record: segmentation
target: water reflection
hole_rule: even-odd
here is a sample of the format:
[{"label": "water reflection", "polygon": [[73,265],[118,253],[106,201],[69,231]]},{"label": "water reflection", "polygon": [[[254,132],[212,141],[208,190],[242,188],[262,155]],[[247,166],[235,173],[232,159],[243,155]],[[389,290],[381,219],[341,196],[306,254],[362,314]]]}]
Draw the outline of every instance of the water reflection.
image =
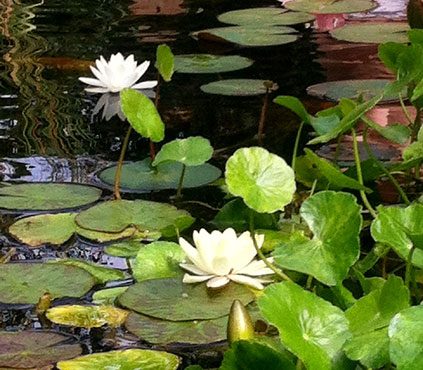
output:
[{"label": "water reflection", "polygon": [[134,0],[134,4],[129,7],[130,11],[135,15],[173,15],[185,13],[185,9],[182,8],[183,0]]}]

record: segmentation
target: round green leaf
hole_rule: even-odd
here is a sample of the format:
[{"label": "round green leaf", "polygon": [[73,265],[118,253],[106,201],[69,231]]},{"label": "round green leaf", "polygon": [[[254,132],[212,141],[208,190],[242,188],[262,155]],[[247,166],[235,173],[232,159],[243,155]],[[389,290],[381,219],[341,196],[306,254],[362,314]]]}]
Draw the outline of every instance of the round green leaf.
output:
[{"label": "round green leaf", "polygon": [[41,296],[46,292],[50,293],[53,299],[65,297],[80,297],[87,293],[96,282],[94,277],[90,274],[82,269],[70,266],[48,264],[26,263],[3,264],[0,269],[0,302],[12,304],[36,304]]},{"label": "round green leaf", "polygon": [[134,226],[138,229],[143,231],[154,232],[160,231],[165,236],[171,236],[175,235],[175,228],[182,230],[190,226],[194,221],[187,211],[179,210],[175,207],[168,204],[141,200],[130,201],[126,200],[116,200],[101,203],[82,212],[77,215],[76,221],[79,226],[87,229],[104,232],[120,232],[130,226]]},{"label": "round green leaf", "polygon": [[134,129],[142,136],[155,142],[159,142],[163,140],[165,127],[155,106],[149,98],[141,93],[133,89],[125,89],[120,93],[122,110],[128,120]]},{"label": "round green leaf", "polygon": [[177,139],[165,144],[157,154],[152,164],[154,167],[164,163],[173,162],[180,162],[187,166],[198,166],[208,161],[212,156],[213,152],[213,148],[208,140],[202,137],[191,137],[184,139]]},{"label": "round green leaf", "polygon": [[366,0],[293,0],[284,4],[285,7],[291,10],[298,11],[313,13],[318,14],[333,14],[352,13],[361,12],[373,9],[379,5],[375,2]]},{"label": "round green leaf", "polygon": [[[143,192],[152,190],[177,189],[183,167],[182,163],[177,162],[165,163],[155,168],[151,166],[151,160],[148,158],[141,161],[123,165],[121,179],[121,191],[134,192]],[[202,186],[214,181],[221,176],[221,171],[217,168],[207,163],[197,166],[187,167],[184,175],[183,188],[192,188]],[[113,187],[116,170],[116,166],[112,166],[102,171],[99,175],[100,179],[110,187]]]},{"label": "round green leaf", "polygon": [[104,252],[109,255],[117,257],[135,257],[138,253],[145,245],[140,242],[141,241],[135,240],[129,240],[121,242],[104,247]]},{"label": "round green leaf", "polygon": [[148,370],[176,370],[179,364],[179,360],[177,356],[166,352],[146,350],[136,349],[129,349],[127,350],[113,351],[82,356],[70,361],[60,361],[56,366],[61,370],[97,370],[101,369]]},{"label": "round green leaf", "polygon": [[225,176],[228,189],[234,196],[241,196],[247,205],[258,212],[266,213],[270,213],[283,209],[285,205],[291,202],[294,193],[296,189],[294,172],[286,163],[283,159],[275,155],[260,147],[238,149],[229,159],[226,164],[226,169]]},{"label": "round green leaf", "polygon": [[171,279],[156,279],[143,281],[132,286],[124,293],[119,298],[119,303],[124,306],[142,314],[154,317],[173,321],[177,321],[203,319],[212,319],[228,315],[233,300],[238,299],[245,305],[251,302],[254,298],[252,293],[244,286],[234,283],[229,283],[224,289],[218,290],[208,290],[205,284],[184,284],[181,279],[169,278]]},{"label": "round green leaf", "polygon": [[389,326],[388,334],[390,339],[390,357],[392,362],[397,365],[397,370],[419,370],[423,368],[423,348],[422,344],[423,340],[423,306],[419,306],[411,307],[404,310],[397,314],[392,320]]},{"label": "round green leaf", "polygon": [[70,359],[80,355],[82,352],[82,347],[78,344],[62,344],[60,343],[69,340],[69,337],[59,334],[51,332],[32,331],[14,332],[10,332],[0,331],[0,368],[41,368],[48,365],[54,365],[57,361],[65,359]]},{"label": "round green leaf", "polygon": [[77,184],[67,183],[45,183],[7,184],[3,183],[0,187],[0,208],[23,211],[24,210],[37,211],[56,210],[73,208],[78,207],[95,202],[101,197],[101,190],[95,187]]},{"label": "round green leaf", "polygon": [[158,241],[147,245],[139,251],[132,266],[133,276],[137,281],[141,281],[151,279],[178,277],[179,275],[182,279],[183,271],[179,266],[186,256],[182,249],[178,244],[171,242],[166,242]]},{"label": "round green leaf", "polygon": [[94,304],[103,305],[113,305],[118,296],[122,294],[123,292],[127,290],[128,286],[122,286],[124,287],[109,288],[100,290],[95,292],[93,295],[92,299]]},{"label": "round green leaf", "polygon": [[70,305],[68,306],[61,306],[50,308],[46,313],[46,317],[51,321],[57,324],[87,328],[100,327],[104,325],[108,325],[112,327],[117,327],[122,325],[125,321],[130,311],[123,310],[112,306],[92,306]]},{"label": "round green leaf", "polygon": [[348,329],[348,322],[342,310],[310,292],[304,290],[299,286],[290,282],[273,284],[264,289],[264,293],[258,300],[258,304],[263,315],[269,322],[277,327],[280,333],[281,340],[285,347],[301,359],[307,369],[320,370],[330,370],[332,361],[340,354],[342,346],[350,336]]},{"label": "round green leaf", "polygon": [[267,80],[245,79],[229,79],[225,80],[221,80],[212,82],[201,86],[200,88],[203,92],[211,94],[223,95],[232,96],[252,96],[257,95],[266,94],[266,88],[264,84]]},{"label": "round green leaf", "polygon": [[408,39],[407,31],[410,29],[407,23],[400,23],[396,22],[394,23],[382,23],[360,24],[356,24],[344,26],[330,32],[330,33],[335,39],[352,42],[363,43],[373,43],[380,44],[388,42],[407,43]]},{"label": "round green leaf", "polygon": [[295,33],[296,33],[295,29],[289,27],[279,26],[251,27],[251,26],[235,26],[231,27],[225,27],[202,30],[193,33],[193,37],[204,38],[208,38],[213,37],[225,40],[229,42],[244,46],[272,46],[286,44],[296,41],[298,37]]},{"label": "round green leaf", "polygon": [[252,26],[256,27],[258,23],[263,26],[286,25],[292,25],[314,21],[315,18],[312,14],[299,12],[290,12],[280,8],[250,8],[248,9],[244,9],[227,12],[218,16],[218,20],[223,23],[246,26]]},{"label": "round green leaf", "polygon": [[347,193],[328,191],[320,192],[305,200],[301,208],[301,215],[308,225],[313,236],[311,240],[302,233],[297,233],[292,236],[290,241],[280,243],[275,249],[273,255],[277,264],[283,267],[309,274],[327,285],[336,285],[341,283],[346,276],[350,267],[358,260],[360,251],[359,236],[362,224],[361,209],[353,195]]},{"label": "round green leaf", "polygon": [[171,50],[167,45],[163,44],[158,46],[156,54],[157,63],[157,67],[163,79],[167,82],[169,82],[174,72],[174,56]]},{"label": "round green leaf", "polygon": [[253,60],[243,57],[235,55],[225,56],[206,54],[188,54],[186,55],[181,55],[175,56],[175,71],[181,73],[192,73],[196,74],[203,73],[219,73],[243,69],[251,66],[254,62]]}]

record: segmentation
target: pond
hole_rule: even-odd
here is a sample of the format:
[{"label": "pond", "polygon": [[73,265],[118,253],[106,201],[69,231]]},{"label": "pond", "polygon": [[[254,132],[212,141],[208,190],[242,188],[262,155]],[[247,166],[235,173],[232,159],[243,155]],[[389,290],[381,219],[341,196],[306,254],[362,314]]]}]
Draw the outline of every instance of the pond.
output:
[{"label": "pond", "polygon": [[[396,78],[378,58],[378,45],[388,41],[407,42],[406,1],[381,1],[375,8],[350,14],[302,14],[305,20],[284,24],[274,35],[268,33],[270,13],[263,15],[256,9],[252,19],[256,25],[237,29],[228,34],[209,29],[228,27],[221,15],[234,10],[258,8],[280,9],[287,0],[245,0],[241,3],[225,0],[50,0],[46,1],[4,0],[0,4],[0,282],[0,368],[54,368],[67,369],[66,360],[83,355],[139,348],[165,351],[180,356],[161,357],[152,352],[145,354],[110,352],[109,363],[116,363],[144,361],[156,369],[219,367],[227,347],[226,326],[231,302],[236,298],[248,307],[260,334],[277,332],[268,326],[264,298],[259,310],[252,292],[232,281],[226,289],[211,292],[203,285],[183,284],[180,263],[191,273],[194,269],[185,263],[190,250],[178,246],[179,233],[191,243],[194,230],[232,227],[238,232],[249,230],[255,221],[257,229],[294,228],[308,237],[320,232],[295,221],[308,191],[333,189],[329,185],[318,188],[305,172],[313,173],[322,157],[354,168],[355,141],[347,135],[337,141],[320,141],[307,156],[311,166],[302,173],[294,200],[295,180],[289,164],[296,149],[301,154],[308,141],[318,140],[311,124],[297,135],[301,120],[287,101],[272,103],[277,96],[298,97],[312,116],[347,96],[361,103],[375,97],[374,88],[350,82],[336,90],[320,83],[342,80],[376,80],[376,91],[383,91],[387,80]],[[90,68],[101,55],[107,60],[116,53],[133,56],[138,63],[152,62],[140,81],[159,80],[159,87],[149,93],[165,127],[164,140],[140,133],[145,128],[129,130],[130,107],[142,102],[136,93],[120,106],[119,94],[90,94],[78,77],[93,77]],[[267,155],[275,168],[274,177],[288,177],[277,184],[287,199],[273,195],[263,178],[245,191],[240,163],[259,165]],[[370,111],[366,116],[384,126],[408,123],[395,92],[394,98]],[[387,141],[376,128],[367,136],[374,155],[382,162],[401,158],[406,139],[402,143]],[[169,83],[164,81],[156,67],[158,46],[166,44],[175,56],[174,72]],[[258,80],[259,93],[246,94],[252,83],[238,87],[236,93],[211,91],[216,83],[240,79]],[[233,59],[223,70],[200,73],[213,62],[206,55],[233,56],[246,65],[237,68]],[[345,192],[338,200],[355,214],[350,221],[361,232],[361,213]],[[345,275],[310,273],[309,277],[330,286],[346,279]],[[43,360],[9,360],[7,355],[26,351],[43,352]],[[116,165],[126,145],[120,192],[114,188]],[[291,263],[279,263],[294,273],[288,278],[302,283],[302,275],[310,272]],[[275,247],[270,239],[287,242],[267,231],[263,248],[270,253]],[[106,368],[101,359],[83,362],[75,368]],[[380,26],[349,34],[341,34],[348,26]],[[189,149],[163,146],[184,141],[196,159],[189,163]],[[348,185],[355,195],[368,189],[361,184]],[[181,55],[202,54],[197,59],[181,62]],[[284,348],[283,361],[291,362],[294,356]],[[265,193],[259,201],[250,194],[256,190]],[[293,351],[307,367],[313,362]],[[363,160],[369,158],[361,142],[359,150]],[[303,294],[291,285],[285,294]],[[158,177],[154,161],[154,155],[162,166]],[[184,300],[188,295],[196,298],[187,307]],[[265,352],[280,350],[260,344]],[[407,112],[414,117],[415,111],[411,104]],[[338,184],[347,182],[336,173]],[[240,148],[254,148],[249,152],[236,151]],[[258,348],[243,348],[253,354]],[[370,238],[368,229],[361,238]],[[355,261],[353,257],[346,267],[350,268]],[[334,207],[335,199],[326,199]],[[282,201],[283,207],[272,206]]]}]

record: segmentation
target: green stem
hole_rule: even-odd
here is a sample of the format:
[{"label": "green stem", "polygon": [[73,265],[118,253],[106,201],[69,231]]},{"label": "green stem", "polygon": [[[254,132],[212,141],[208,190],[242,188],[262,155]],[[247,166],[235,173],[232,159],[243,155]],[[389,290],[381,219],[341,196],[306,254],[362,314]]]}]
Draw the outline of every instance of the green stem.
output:
[{"label": "green stem", "polygon": [[339,152],[341,147],[341,143],[343,136],[344,135],[339,135],[338,137],[337,144],[334,155],[333,163],[336,165],[337,165],[339,154]]},{"label": "green stem", "polygon": [[404,114],[406,117],[410,125],[412,125],[414,122],[413,118],[410,115],[404,103],[401,93],[399,93],[399,98],[400,104]]},{"label": "green stem", "polygon": [[416,117],[412,125],[412,129],[411,140],[412,142],[416,141],[421,125],[421,113],[422,109],[421,108],[417,108],[416,115]]},{"label": "green stem", "polygon": [[128,128],[124,141],[122,146],[121,151],[116,169],[115,179],[114,186],[114,195],[115,199],[119,200],[121,199],[120,190],[120,180],[123,163],[124,158],[128,145],[130,136],[132,129],[132,128],[131,124]]},{"label": "green stem", "polygon": [[256,250],[258,256],[266,265],[268,267],[278,276],[283,280],[289,281],[293,281],[285,274],[279,269],[270,262],[264,255],[258,246],[255,236],[254,225],[254,212],[251,208],[250,211],[250,231],[253,242],[253,244]]},{"label": "green stem", "polygon": [[182,166],[182,169],[178,185],[177,193],[176,198],[177,203],[180,200],[181,196],[182,189],[185,173],[186,169],[186,165],[184,163]]},{"label": "green stem", "polygon": [[314,193],[317,185],[318,180],[316,178],[313,182],[312,187],[310,192],[310,196],[309,194],[310,198]]},{"label": "green stem", "polygon": [[[361,185],[364,185],[361,167],[361,163],[359,155],[357,139],[355,130],[353,127],[352,131],[353,137],[354,153],[354,157],[357,170],[357,174],[358,180]],[[367,196],[364,190],[360,190],[360,194],[364,204],[374,218],[376,218],[377,214],[373,207],[371,205],[367,198]]]},{"label": "green stem", "polygon": [[295,173],[295,171],[296,160],[299,144],[299,143],[302,131],[304,125],[304,121],[301,121],[300,125],[298,129],[295,141],[293,152],[292,160],[292,164],[291,166]]},{"label": "green stem", "polygon": [[262,143],[262,138],[264,130],[264,127],[267,109],[268,104],[269,88],[266,88],[266,93],[264,99],[262,108],[260,118],[258,129],[258,133],[257,133],[259,145],[262,146],[263,142]]},{"label": "green stem", "polygon": [[383,244],[376,244],[364,258],[356,264],[356,268],[363,274],[370,270],[378,261],[380,258],[384,258],[390,250],[390,247]]},{"label": "green stem", "polygon": [[412,259],[415,249],[416,249],[414,245],[410,248],[407,259],[406,264],[405,283],[405,284],[409,289],[412,276],[412,270],[413,268],[412,263]]}]

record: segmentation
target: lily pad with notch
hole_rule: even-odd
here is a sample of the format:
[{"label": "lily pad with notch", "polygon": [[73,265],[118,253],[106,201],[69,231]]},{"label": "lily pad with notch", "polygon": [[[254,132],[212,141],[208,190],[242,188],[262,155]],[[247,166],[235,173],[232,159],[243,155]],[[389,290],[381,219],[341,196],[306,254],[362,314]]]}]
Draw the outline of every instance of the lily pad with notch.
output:
[{"label": "lily pad with notch", "polygon": [[293,0],[288,2],[284,3],[284,6],[289,9],[294,11],[307,12],[317,14],[340,14],[361,12],[370,10],[378,6],[377,2],[365,0]]},{"label": "lily pad with notch", "polygon": [[85,185],[70,183],[39,183],[9,184],[3,183],[0,187],[0,208],[17,211],[41,211],[69,209],[83,206],[97,201],[101,196],[102,191],[96,187]]},{"label": "lily pad with notch", "polygon": [[10,332],[0,331],[0,366],[2,369],[7,368],[12,368],[21,369],[26,368],[39,369],[45,366],[54,365],[57,361],[71,359],[78,356],[82,353],[82,347],[78,344],[65,344],[71,337],[63,335],[57,333],[44,331],[30,331]]},{"label": "lily pad with notch", "polygon": [[238,70],[250,67],[255,62],[248,58],[235,55],[226,56],[207,54],[187,54],[185,55],[179,55],[175,56],[175,72],[182,73],[200,74],[203,73],[218,73]]},{"label": "lily pad with notch", "polygon": [[[211,94],[231,96],[250,96],[266,94],[267,90],[266,85],[265,87],[266,80],[252,79],[228,79],[226,80],[221,80],[212,82],[201,86],[200,88],[203,92]],[[276,87],[271,90],[277,90],[277,85]]]}]

